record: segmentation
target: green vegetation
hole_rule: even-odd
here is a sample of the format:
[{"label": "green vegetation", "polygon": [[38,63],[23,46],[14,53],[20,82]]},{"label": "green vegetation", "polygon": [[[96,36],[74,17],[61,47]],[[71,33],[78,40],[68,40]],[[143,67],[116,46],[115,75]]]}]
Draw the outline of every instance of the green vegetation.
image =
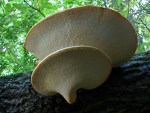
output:
[{"label": "green vegetation", "polygon": [[25,72],[33,70],[36,59],[32,53],[29,53],[24,50],[23,45],[27,33],[31,27],[42,19],[47,16],[63,10],[69,8],[80,6],[89,5],[93,5],[111,8],[117,11],[127,18],[132,23],[138,34],[139,43],[137,51],[137,53],[143,52],[149,50],[150,50],[150,5],[149,0],[1,0],[0,3],[0,34],[1,32],[0,39],[0,75],[10,75],[22,72]]}]

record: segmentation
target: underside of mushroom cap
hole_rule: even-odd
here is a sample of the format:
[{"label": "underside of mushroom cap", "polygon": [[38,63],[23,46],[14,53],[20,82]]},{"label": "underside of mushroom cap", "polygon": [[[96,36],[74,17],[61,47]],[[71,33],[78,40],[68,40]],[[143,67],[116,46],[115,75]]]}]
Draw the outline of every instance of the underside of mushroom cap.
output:
[{"label": "underside of mushroom cap", "polygon": [[137,36],[135,31],[131,24],[128,20],[118,13],[112,10],[105,8],[93,6],[83,6],[85,7],[80,7],[66,10],[62,12],[52,15],[43,20],[34,26],[29,32],[27,36],[27,38],[25,42],[25,48],[31,52],[32,52],[41,60],[47,56],[48,55],[60,49],[71,46],[78,46],[83,45],[96,47],[106,53],[110,58],[112,62],[113,67],[115,67],[119,66],[130,59],[134,53],[136,49],[137,45]]},{"label": "underside of mushroom cap", "polygon": [[31,80],[32,82],[33,88],[38,92],[44,95],[54,95],[57,93],[61,94],[66,100],[70,104],[75,102],[76,98],[76,91],[81,88],[88,89],[93,89],[97,87],[103,83],[108,77],[111,71],[111,62],[109,58],[101,51],[99,49],[92,47],[81,46],[77,47],[70,47],[62,49],[51,54],[41,61],[35,69],[32,74]]}]

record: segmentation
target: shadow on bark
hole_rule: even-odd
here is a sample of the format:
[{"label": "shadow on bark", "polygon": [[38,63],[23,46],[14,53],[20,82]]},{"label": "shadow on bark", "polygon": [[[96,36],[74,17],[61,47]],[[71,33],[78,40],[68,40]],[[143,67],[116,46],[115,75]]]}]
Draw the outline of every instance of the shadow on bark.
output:
[{"label": "shadow on bark", "polygon": [[113,69],[111,74],[108,80],[101,86],[93,90],[88,91],[82,89],[78,90],[78,98],[75,104],[70,105],[64,100],[62,96],[59,95],[47,97],[35,92],[31,85],[30,80],[31,73],[22,74],[14,75],[15,76],[0,77],[0,113],[150,113],[150,51],[145,53],[136,55],[129,62],[118,68]]}]

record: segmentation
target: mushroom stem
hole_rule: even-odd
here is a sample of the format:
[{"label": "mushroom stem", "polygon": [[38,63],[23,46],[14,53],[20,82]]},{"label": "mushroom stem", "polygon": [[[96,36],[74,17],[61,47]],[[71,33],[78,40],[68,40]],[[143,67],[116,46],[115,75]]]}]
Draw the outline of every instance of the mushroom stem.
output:
[{"label": "mushroom stem", "polygon": [[[66,88],[65,89],[62,89],[62,91],[60,93],[65,99],[69,104],[73,104],[76,100],[77,96],[76,92],[78,91],[74,90],[70,89],[70,90]],[[65,90],[66,89],[66,92]]]}]

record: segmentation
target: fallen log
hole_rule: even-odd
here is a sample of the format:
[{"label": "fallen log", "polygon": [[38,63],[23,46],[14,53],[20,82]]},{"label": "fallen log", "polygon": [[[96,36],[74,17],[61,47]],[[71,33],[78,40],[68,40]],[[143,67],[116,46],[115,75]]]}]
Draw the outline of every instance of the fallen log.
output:
[{"label": "fallen log", "polygon": [[32,87],[30,80],[31,73],[18,74],[12,76],[0,77],[0,113],[92,113],[146,113],[150,113],[150,51],[145,53],[136,55],[127,63],[118,68],[114,68],[108,80],[104,84],[97,88],[92,90],[85,90],[81,89],[77,91],[78,97],[76,103],[69,105],[64,99],[61,95],[49,96],[50,97],[44,96],[36,92]]}]

